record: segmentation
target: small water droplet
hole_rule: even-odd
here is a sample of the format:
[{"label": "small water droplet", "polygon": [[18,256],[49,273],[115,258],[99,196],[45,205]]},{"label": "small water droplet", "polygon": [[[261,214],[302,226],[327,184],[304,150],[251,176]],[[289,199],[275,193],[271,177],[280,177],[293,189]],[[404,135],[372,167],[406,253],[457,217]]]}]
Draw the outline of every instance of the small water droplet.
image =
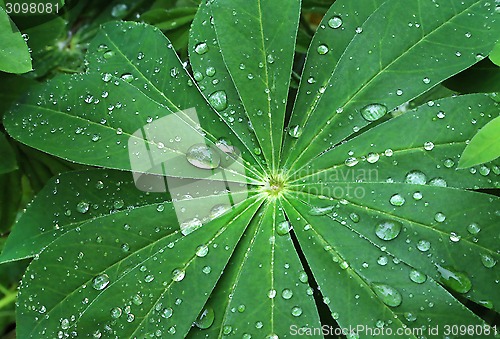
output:
[{"label": "small water droplet", "polygon": [[353,157],[350,157],[346,159],[344,163],[345,163],[346,166],[351,167],[352,167],[359,163],[359,160],[357,158]]},{"label": "small water droplet", "polygon": [[434,217],[434,220],[440,223],[444,222],[446,218],[446,215],[441,212],[437,212]]},{"label": "small water droplet", "polygon": [[186,156],[187,159],[190,164],[201,169],[212,169],[217,168],[220,164],[220,157],[217,152],[210,147],[205,144],[195,144],[188,149]]},{"label": "small water droplet", "polygon": [[171,308],[166,308],[162,311],[161,315],[162,317],[167,319],[171,317],[173,314],[173,309]]},{"label": "small water droplet", "polygon": [[85,201],[82,201],[77,204],[76,209],[77,211],[83,214],[87,213],[89,211],[90,205],[89,203]]},{"label": "small water droplet", "polygon": [[423,194],[419,191],[415,191],[417,192],[414,192],[412,196],[413,196],[414,199],[418,201],[419,199],[420,201],[423,197]]},{"label": "small water droplet", "polygon": [[483,265],[487,268],[492,268],[496,265],[497,261],[491,255],[487,254],[481,254],[481,261]]},{"label": "small water droplet", "polygon": [[298,317],[301,315],[302,315],[303,312],[301,308],[297,306],[295,306],[293,307],[291,312],[293,316]]},{"label": "small water droplet", "polygon": [[208,52],[209,48],[206,42],[200,42],[202,43],[198,43],[195,47],[195,52],[200,55],[202,55]]},{"label": "small water droplet", "polygon": [[416,315],[410,312],[405,312],[404,315],[406,320],[410,322],[412,322],[416,321],[417,318]]},{"label": "small water droplet", "polygon": [[424,148],[425,150],[430,151],[434,148],[434,144],[431,142],[429,141],[424,143]]},{"label": "small water droplet", "polygon": [[377,162],[381,156],[377,153],[370,152],[366,157],[367,162],[372,164]]},{"label": "small water droplet", "polygon": [[399,194],[395,194],[393,195],[392,195],[389,201],[390,201],[391,205],[395,206],[399,206],[397,207],[404,205],[405,201],[404,197],[403,197]]},{"label": "small water droplet", "polygon": [[110,282],[109,276],[106,274],[102,274],[97,276],[92,280],[92,285],[94,289],[98,290],[102,290],[106,288]]},{"label": "small water droplet", "polygon": [[209,250],[209,247],[206,245],[200,245],[196,250],[196,255],[199,257],[204,257],[208,254]]},{"label": "small water droplet", "polygon": [[432,179],[428,182],[428,185],[432,186],[443,187],[447,187],[447,182],[442,178],[437,177]]},{"label": "small water droplet", "polygon": [[216,69],[213,67],[208,67],[206,70],[205,74],[210,77],[213,77],[216,73]]},{"label": "small water droplet", "polygon": [[284,289],[282,292],[282,295],[283,299],[288,300],[292,298],[293,294],[292,290],[288,289]]},{"label": "small water droplet", "polygon": [[387,265],[388,261],[388,260],[387,256],[381,255],[383,256],[381,256],[377,259],[377,263],[382,266],[383,266]]},{"label": "small water droplet", "polygon": [[403,225],[399,221],[391,220],[387,220],[380,223],[376,226],[375,231],[376,235],[381,239],[387,241],[395,239],[398,236],[401,231]]},{"label": "small water droplet", "polygon": [[359,222],[360,218],[358,214],[353,212],[349,214],[349,218],[354,222],[356,223]]},{"label": "small water droplet", "polygon": [[134,80],[134,76],[133,75],[129,73],[126,73],[122,75],[121,78],[123,80],[126,82],[130,83],[131,82]]},{"label": "small water droplet", "polygon": [[420,284],[424,283],[427,279],[427,276],[424,274],[416,270],[412,270],[409,275],[410,280],[416,283]]},{"label": "small water droplet", "polygon": [[402,297],[397,289],[389,285],[381,283],[372,283],[372,287],[376,294],[386,306],[395,307],[399,306],[402,302]]},{"label": "small water droplet", "polygon": [[329,51],[329,50],[328,46],[327,46],[323,44],[318,46],[317,51],[320,55],[324,55],[328,53]]},{"label": "small water droplet", "polygon": [[172,272],[172,279],[177,282],[179,282],[183,280],[185,276],[185,271],[183,269],[177,268],[179,269],[174,269]]},{"label": "small water droplet", "polygon": [[296,126],[293,126],[288,129],[288,133],[291,137],[295,138],[299,138],[300,137],[302,133],[302,128],[298,125],[294,125]]},{"label": "small water droplet", "polygon": [[111,317],[115,319],[119,318],[122,314],[122,309],[118,307],[115,307],[110,310]]},{"label": "small water droplet", "polygon": [[426,77],[421,80],[425,83],[423,84],[428,84],[432,81],[427,77]]},{"label": "small water droplet", "polygon": [[342,20],[339,16],[335,16],[328,20],[328,26],[334,29],[340,28],[342,25]]},{"label": "small water droplet", "polygon": [[426,240],[421,240],[417,243],[417,247],[420,251],[425,252],[429,250],[430,248],[430,242]]},{"label": "small water droplet", "polygon": [[363,118],[369,121],[375,121],[379,119],[384,116],[387,112],[387,108],[385,105],[374,103],[376,104],[371,104],[367,105],[360,110],[361,114]]},{"label": "small water droplet", "polygon": [[334,206],[328,206],[324,207],[312,207],[308,212],[309,215],[316,216],[320,216],[325,215],[332,211],[334,208]]},{"label": "small water droplet", "polygon": [[200,219],[195,217],[185,221],[180,224],[181,233],[185,236],[186,236],[193,232],[199,228],[202,227],[202,223]]},{"label": "small water droplet", "polygon": [[109,59],[113,57],[115,54],[115,52],[111,50],[106,51],[103,55],[103,56],[105,59]]},{"label": "small water droplet", "polygon": [[475,235],[477,235],[480,231],[481,230],[478,224],[476,223],[472,223],[467,226],[467,230],[470,234]]}]

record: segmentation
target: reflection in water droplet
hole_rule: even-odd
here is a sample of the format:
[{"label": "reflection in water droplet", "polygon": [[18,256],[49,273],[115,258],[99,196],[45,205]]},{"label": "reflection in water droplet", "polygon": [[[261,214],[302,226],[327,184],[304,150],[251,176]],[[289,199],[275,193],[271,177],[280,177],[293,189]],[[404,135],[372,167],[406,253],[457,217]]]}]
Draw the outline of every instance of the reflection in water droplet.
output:
[{"label": "reflection in water droplet", "polygon": [[424,283],[427,279],[427,276],[424,274],[416,270],[412,270],[409,275],[410,279],[414,282],[420,284]]},{"label": "reflection in water droplet", "polygon": [[423,172],[416,170],[408,172],[405,178],[405,183],[411,184],[415,184],[422,185],[426,184],[427,180],[427,179],[426,175]]},{"label": "reflection in water droplet", "polygon": [[382,301],[385,304],[391,307],[395,307],[399,306],[402,302],[402,297],[397,289],[389,285],[381,283],[373,283],[372,286],[373,289],[377,295]]},{"label": "reflection in water droplet", "polygon": [[208,97],[208,100],[212,107],[218,111],[222,111],[226,109],[228,107],[227,96],[225,91],[221,90],[213,93]]},{"label": "reflection in water droplet", "polygon": [[404,205],[405,201],[405,200],[402,196],[398,194],[393,194],[395,195],[391,196],[390,201],[391,205],[396,206],[400,206]]},{"label": "reflection in water droplet", "polygon": [[208,52],[209,48],[206,42],[201,42],[195,46],[195,52],[200,55],[204,54]]},{"label": "reflection in water droplet", "polygon": [[481,261],[483,265],[487,268],[492,268],[496,265],[497,261],[491,255],[487,254],[481,254]]},{"label": "reflection in water droplet", "polygon": [[134,76],[132,74],[128,73],[121,75],[121,79],[124,80],[124,81],[129,83],[133,81],[134,80]]},{"label": "reflection in water droplet", "polygon": [[361,114],[363,118],[369,121],[375,121],[379,119],[384,116],[387,112],[387,108],[385,105],[379,104],[369,104],[361,109]]},{"label": "reflection in water droplet", "polygon": [[220,157],[218,153],[210,147],[205,144],[195,144],[188,149],[186,156],[187,159],[190,164],[201,169],[212,169],[217,168],[220,164]]},{"label": "reflection in water droplet", "polygon": [[106,274],[102,274],[97,276],[92,280],[92,287],[97,290],[102,290],[106,288],[110,282],[109,276]]},{"label": "reflection in water droplet", "polygon": [[215,313],[212,307],[208,307],[203,310],[202,311],[197,318],[194,323],[198,328],[203,329],[208,329],[214,322],[215,317]]},{"label": "reflection in water droplet", "polygon": [[342,20],[339,16],[335,16],[328,20],[328,26],[334,29],[340,28],[342,24]]},{"label": "reflection in water droplet", "polygon": [[388,241],[396,238],[399,234],[402,228],[402,224],[398,221],[391,220],[387,220],[380,223],[376,226],[375,231],[376,234],[380,239]]},{"label": "reflection in water droplet", "polygon": [[444,285],[450,288],[459,293],[466,293],[472,288],[472,284],[469,278],[465,273],[457,271],[449,267],[443,267],[439,265],[436,265],[439,273],[441,274],[440,280]]},{"label": "reflection in water droplet", "polygon": [[302,132],[302,128],[298,125],[294,126],[293,126],[288,129],[288,133],[291,137],[295,138],[299,138],[301,136]]}]

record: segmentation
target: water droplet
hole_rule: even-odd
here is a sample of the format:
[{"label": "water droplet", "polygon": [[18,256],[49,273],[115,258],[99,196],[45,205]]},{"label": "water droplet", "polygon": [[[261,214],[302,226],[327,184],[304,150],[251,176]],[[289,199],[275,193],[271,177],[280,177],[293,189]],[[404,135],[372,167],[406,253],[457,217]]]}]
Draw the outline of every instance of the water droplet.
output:
[{"label": "water droplet", "polygon": [[303,312],[301,308],[297,306],[295,306],[293,307],[291,312],[293,316],[298,317],[303,313],[301,312]]},{"label": "water droplet", "polygon": [[128,73],[121,75],[121,79],[124,80],[124,81],[129,83],[133,81],[134,80],[134,76],[132,74]]},{"label": "water droplet", "polygon": [[268,297],[271,299],[275,298],[276,294],[276,290],[274,289],[272,289],[268,291]]},{"label": "water droplet", "polygon": [[399,194],[395,194],[390,198],[389,202],[390,200],[391,205],[396,206],[401,206],[405,203],[405,199]]},{"label": "water droplet", "polygon": [[417,247],[420,251],[425,252],[429,250],[430,248],[430,242],[426,240],[421,240],[417,243]]},{"label": "water droplet", "polygon": [[437,177],[432,179],[428,182],[428,185],[433,186],[443,187],[447,187],[447,182],[442,178]]},{"label": "water droplet", "polygon": [[439,265],[436,265],[439,273],[441,274],[440,280],[444,285],[454,290],[459,293],[467,293],[471,289],[472,285],[471,281],[465,273],[457,271],[449,267],[443,267]]},{"label": "water droplet", "polygon": [[434,144],[431,142],[429,141],[424,143],[424,148],[425,150],[430,151],[434,148]]},{"label": "water droplet", "polygon": [[346,159],[344,163],[345,163],[346,166],[351,167],[352,167],[359,163],[359,160],[357,158],[353,157],[350,157]]},{"label": "water droplet", "polygon": [[396,91],[396,93],[399,97],[400,96],[403,94],[403,90],[399,89]]},{"label": "water droplet", "polygon": [[384,116],[387,112],[387,108],[385,105],[379,104],[369,104],[361,109],[361,114],[363,118],[369,121],[375,121],[379,119]]},{"label": "water droplet", "polygon": [[111,317],[115,319],[119,318],[122,314],[122,309],[118,307],[115,307],[110,310]]},{"label": "water droplet", "polygon": [[210,147],[205,144],[195,144],[188,149],[186,156],[187,159],[190,164],[201,169],[212,169],[217,168],[220,164],[220,157],[217,152]]},{"label": "water droplet", "polygon": [[290,300],[288,299],[292,298],[293,294],[292,290],[288,289],[284,289],[282,292],[282,295],[283,299]]},{"label": "water droplet", "polygon": [[391,286],[386,284],[380,283],[372,283],[372,287],[376,294],[382,301],[386,305],[391,307],[395,307],[399,306],[402,302],[402,297],[398,290]]},{"label": "water droplet", "polygon": [[490,170],[487,166],[483,165],[481,165],[479,169],[479,173],[484,176],[486,176],[490,174]]},{"label": "water droplet", "polygon": [[335,16],[328,20],[328,26],[334,29],[340,28],[342,24],[342,20],[339,16]]},{"label": "water droplet", "polygon": [[425,83],[423,84],[428,84],[432,81],[427,77],[426,77],[421,80]]},{"label": "water droplet", "polygon": [[198,328],[203,329],[208,329],[214,322],[215,317],[215,313],[212,307],[207,307],[201,312],[197,318],[194,323]]},{"label": "water droplet", "polygon": [[115,55],[115,52],[110,50],[106,51],[103,55],[103,56],[105,59],[109,59]]},{"label": "water droplet", "polygon": [[361,34],[363,31],[363,30],[361,27],[357,27],[355,30],[355,31],[357,34]]},{"label": "water droplet", "polygon": [[381,256],[377,259],[377,263],[382,266],[383,266],[387,265],[388,261],[388,260],[387,256],[381,255],[383,256]]},{"label": "water droplet", "polygon": [[487,268],[492,268],[496,265],[497,261],[493,257],[488,254],[481,254],[481,261],[483,265]]},{"label": "water droplet", "polygon": [[61,328],[64,330],[68,329],[70,327],[70,323],[68,319],[65,318],[61,320],[60,325],[61,323]]},{"label": "water droplet", "polygon": [[435,221],[439,222],[440,223],[444,222],[446,218],[446,215],[441,212],[437,212],[434,217]]},{"label": "water droplet", "polygon": [[177,268],[179,269],[174,269],[172,272],[172,279],[177,282],[179,282],[183,280],[185,276],[185,271],[183,269]]},{"label": "water droplet", "polygon": [[128,243],[123,243],[121,246],[122,251],[124,252],[128,252],[130,249],[130,247]]},{"label": "water droplet", "polygon": [[366,157],[367,162],[372,164],[377,162],[381,156],[377,153],[370,152]]},{"label": "water droplet", "polygon": [[180,224],[181,233],[185,236],[186,236],[193,232],[199,228],[203,226],[201,220],[195,217],[187,220]]},{"label": "water droplet", "polygon": [[406,320],[410,322],[412,322],[416,321],[417,317],[413,313],[409,312],[405,312],[404,315]]},{"label": "water droplet", "polygon": [[173,309],[171,308],[166,308],[162,311],[161,315],[162,317],[167,319],[171,317],[173,314]]},{"label": "water droplet", "polygon": [[89,203],[85,201],[82,201],[77,204],[76,209],[77,211],[83,214],[87,213],[89,211],[90,205]]},{"label": "water droplet", "polygon": [[111,15],[115,18],[120,18],[124,17],[127,13],[128,7],[126,4],[117,4],[112,8],[111,13]]},{"label": "water droplet", "polygon": [[278,235],[283,235],[281,236],[288,234],[291,229],[291,226],[289,222],[287,221],[283,221],[277,224],[276,233],[277,231]]},{"label": "water droplet", "polygon": [[218,111],[222,111],[226,109],[228,107],[227,96],[225,91],[221,90],[213,93],[208,97],[208,100],[212,107]]},{"label": "water droplet", "polygon": [[98,290],[102,290],[106,288],[110,282],[109,276],[106,274],[102,274],[97,276],[92,280],[92,285],[94,289]]},{"label": "water droplet", "polygon": [[405,178],[405,183],[411,184],[415,184],[422,185],[426,184],[427,180],[427,179],[426,175],[423,172],[415,170],[413,171],[408,172]]},{"label": "water droplet", "polygon": [[299,138],[301,136],[302,132],[302,128],[298,125],[294,126],[293,126],[288,129],[288,133],[291,137],[295,138]]},{"label": "water droplet", "polygon": [[353,212],[349,214],[349,216],[352,221],[356,223],[359,222],[360,218],[358,214]]},{"label": "water droplet", "polygon": [[418,201],[419,199],[420,201],[423,197],[423,194],[419,191],[415,191],[417,192],[414,192],[412,196],[413,196],[414,199]]},{"label": "water droplet", "polygon": [[394,239],[398,236],[401,231],[403,224],[398,221],[391,220],[387,220],[380,223],[376,226],[375,231],[376,234],[380,239],[388,241]]},{"label": "water droplet", "polygon": [[477,235],[480,231],[481,230],[478,224],[476,223],[472,223],[467,226],[467,230],[470,234],[475,235]]},{"label": "water droplet", "polygon": [[195,52],[200,55],[204,54],[208,52],[209,48],[206,42],[200,42],[202,43],[198,43],[195,47]]},{"label": "water droplet", "polygon": [[304,284],[308,282],[308,277],[306,272],[305,271],[301,271],[299,274],[299,281]]},{"label": "water droplet", "polygon": [[223,334],[225,335],[229,335],[232,331],[232,327],[229,325],[224,325],[223,328]]},{"label": "water droplet", "polygon": [[207,245],[201,245],[197,247],[196,251],[196,255],[199,257],[204,257],[208,254],[209,248]]},{"label": "water droplet", "polygon": [[269,64],[273,64],[275,60],[274,56],[271,54],[270,53],[267,57],[267,61]]},{"label": "water droplet", "polygon": [[455,232],[451,232],[449,237],[450,241],[455,242],[456,242],[460,241],[461,237],[462,236],[457,235]]},{"label": "water droplet", "polygon": [[205,74],[210,77],[213,77],[216,73],[216,71],[214,67],[208,67],[206,70]]},{"label": "water droplet", "polygon": [[455,164],[453,160],[449,158],[447,159],[445,159],[443,163],[446,168],[452,168],[454,165]]},{"label": "water droplet", "polygon": [[427,279],[427,276],[424,274],[416,270],[412,270],[409,275],[409,278],[414,282],[420,284],[424,283]]},{"label": "water droplet", "polygon": [[231,207],[227,205],[223,204],[220,204],[216,205],[210,210],[209,217],[210,220],[217,218],[222,215],[226,212],[231,209]]},{"label": "water droplet", "polygon": [[324,55],[328,53],[329,52],[329,48],[325,45],[323,44],[319,46],[318,45],[317,51],[320,55]]},{"label": "water droplet", "polygon": [[309,215],[316,216],[320,216],[325,215],[332,211],[334,208],[334,206],[328,206],[324,207],[312,207],[308,212]]}]

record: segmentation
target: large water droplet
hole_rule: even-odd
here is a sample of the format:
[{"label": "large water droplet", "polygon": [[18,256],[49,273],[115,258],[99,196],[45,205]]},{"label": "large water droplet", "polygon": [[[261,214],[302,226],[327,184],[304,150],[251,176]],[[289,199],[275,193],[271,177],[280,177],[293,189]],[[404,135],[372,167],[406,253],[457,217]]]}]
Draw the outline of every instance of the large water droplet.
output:
[{"label": "large water droplet", "polygon": [[209,103],[218,111],[222,111],[226,109],[228,107],[227,98],[226,92],[222,90],[213,93],[208,97]]},{"label": "large water droplet", "polygon": [[487,254],[481,254],[481,261],[483,265],[487,268],[492,268],[496,265],[497,261],[491,255]]},{"label": "large water droplet", "polygon": [[430,242],[426,240],[421,240],[417,243],[417,247],[420,251],[425,252],[429,250],[430,248]]},{"label": "large water droplet", "polygon": [[209,48],[206,42],[201,42],[195,46],[195,52],[200,55],[204,54],[208,52]]},{"label": "large water droplet", "polygon": [[399,194],[393,194],[395,195],[391,196],[390,201],[391,205],[396,206],[401,206],[405,203],[405,199]]},{"label": "large water droplet", "polygon": [[282,291],[282,295],[283,299],[284,299],[288,300],[292,298],[293,294],[292,290],[288,289],[285,289]]},{"label": "large water droplet", "polygon": [[434,217],[435,220],[440,223],[444,222],[446,219],[446,215],[441,212],[437,212]]},{"label": "large water droplet", "polygon": [[427,279],[427,276],[424,274],[416,270],[412,270],[409,275],[410,279],[414,282],[420,284],[424,283]]},{"label": "large water droplet", "polygon": [[189,219],[180,224],[181,233],[185,236],[186,236],[193,232],[199,228],[202,227],[202,223],[200,219],[199,219],[195,217],[190,219]]},{"label": "large water droplet", "polygon": [[76,209],[77,211],[83,214],[89,211],[90,206],[88,202],[84,201],[82,201],[77,204]]},{"label": "large water droplet", "polygon": [[201,312],[197,318],[194,323],[198,328],[202,329],[206,329],[210,327],[214,322],[215,317],[215,313],[212,307],[207,307]]},{"label": "large water droplet", "polygon": [[340,28],[342,24],[342,20],[339,16],[335,16],[328,20],[328,26],[334,29]]},{"label": "large water droplet", "polygon": [[329,51],[329,50],[328,46],[327,46],[323,44],[319,46],[318,45],[317,51],[320,55],[324,55],[328,53]]},{"label": "large water droplet", "polygon": [[443,187],[447,187],[447,183],[443,178],[437,177],[438,178],[434,178],[429,181],[428,185],[432,186]]},{"label": "large water droplet", "polygon": [[412,184],[417,184],[422,185],[426,184],[427,180],[427,179],[426,175],[423,172],[416,170],[408,172],[405,178],[405,183]]},{"label": "large water droplet", "polygon": [[325,215],[332,211],[334,208],[334,206],[327,206],[323,207],[312,207],[308,212],[309,215],[316,216],[320,216]]},{"label": "large water droplet", "polygon": [[196,255],[199,257],[204,257],[208,254],[209,250],[209,247],[206,245],[201,245],[197,247],[196,251]]},{"label": "large water droplet", "polygon": [[380,283],[373,283],[372,286],[373,289],[377,295],[382,301],[385,304],[391,307],[395,307],[399,306],[402,302],[402,297],[398,290],[391,286],[386,284]]},{"label": "large water droplet", "polygon": [[298,317],[303,313],[302,309],[300,307],[296,306],[294,307],[293,307],[291,312],[293,316]]},{"label": "large water droplet", "polygon": [[110,282],[109,276],[106,274],[102,274],[97,276],[92,280],[92,287],[97,290],[102,290],[106,288]]},{"label": "large water droplet", "polygon": [[443,284],[459,293],[466,293],[472,288],[472,284],[469,278],[465,273],[457,271],[449,267],[444,267],[437,265],[437,269],[441,276],[440,280]]},{"label": "large water droplet", "polygon": [[220,157],[218,153],[210,147],[205,144],[195,144],[188,149],[186,156],[188,162],[192,164],[192,165],[201,169],[212,169],[217,168],[220,164]]},{"label": "large water droplet", "polygon": [[295,138],[299,138],[301,136],[302,132],[302,128],[298,125],[297,125],[289,128],[288,133],[291,137]]},{"label": "large water droplet", "polygon": [[402,223],[398,222],[400,221],[387,220],[380,223],[376,226],[375,232],[377,236],[381,239],[386,241],[394,239],[398,236],[402,228]]},{"label": "large water droplet", "polygon": [[122,311],[121,308],[117,307],[115,307],[111,309],[110,313],[112,318],[116,319],[120,317],[122,315]]},{"label": "large water droplet", "polygon": [[361,109],[361,114],[363,118],[369,121],[375,121],[379,119],[384,116],[387,112],[387,108],[385,105],[379,104],[369,104]]},{"label": "large water droplet", "polygon": [[179,269],[174,269],[172,272],[172,279],[177,282],[179,282],[183,280],[185,276],[185,271],[183,269],[177,268]]},{"label": "large water droplet", "polygon": [[276,231],[278,234],[279,235],[284,235],[288,234],[291,229],[291,226],[289,222],[285,220],[277,224]]},{"label": "large water droplet", "polygon": [[476,223],[472,223],[467,226],[467,230],[470,234],[475,235],[477,235],[480,231],[481,230],[478,224]]}]

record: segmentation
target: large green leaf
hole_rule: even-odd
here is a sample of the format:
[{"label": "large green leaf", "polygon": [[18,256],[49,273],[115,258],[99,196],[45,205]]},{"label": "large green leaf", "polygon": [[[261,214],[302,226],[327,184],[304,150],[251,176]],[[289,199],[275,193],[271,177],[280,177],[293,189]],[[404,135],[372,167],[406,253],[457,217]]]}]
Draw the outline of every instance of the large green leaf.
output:
[{"label": "large green leaf", "polygon": [[10,19],[4,8],[0,7],[0,40],[2,44],[0,48],[0,71],[12,73],[26,73],[32,69],[30,54],[25,40],[15,25]]},{"label": "large green leaf", "polygon": [[[182,63],[159,29],[144,24],[117,22],[105,24],[88,47],[86,73],[54,79],[35,88],[3,118],[8,134],[28,145],[69,160],[123,171],[99,169],[65,174],[52,180],[18,220],[0,260],[9,261],[34,256],[19,289],[17,335],[21,338],[75,336],[108,338],[149,337],[204,337],[283,338],[301,334],[310,337],[330,336],[320,328],[356,329],[346,337],[375,338],[369,329],[385,330],[381,337],[443,338],[445,325],[474,326],[474,337],[489,337],[485,330],[499,311],[498,281],[500,198],[472,190],[499,187],[497,160],[472,169],[457,169],[462,152],[473,136],[500,115],[499,105],[484,93],[450,97],[449,90],[427,90],[478,61],[477,54],[486,55],[496,42],[499,20],[491,1],[413,0],[338,1],[328,10],[311,43],[290,122],[286,111],[298,25],[300,2],[207,0],[201,4],[191,27],[189,50],[193,81],[188,63]],[[211,150],[209,163],[192,162],[192,153],[177,145],[203,144]],[[382,115],[418,96],[418,108]],[[160,171],[149,168],[163,154]],[[232,207],[213,202],[218,198],[230,201]],[[164,186],[157,187],[148,179],[161,181]]]}]

